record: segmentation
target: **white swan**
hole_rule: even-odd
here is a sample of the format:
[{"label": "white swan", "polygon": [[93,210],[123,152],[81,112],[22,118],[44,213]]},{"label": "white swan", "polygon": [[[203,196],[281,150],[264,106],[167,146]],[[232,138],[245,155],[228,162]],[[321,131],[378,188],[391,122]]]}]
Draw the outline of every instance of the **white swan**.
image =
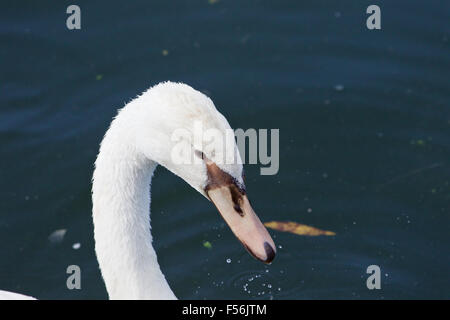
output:
[{"label": "white swan", "polygon": [[[201,123],[204,129],[212,128],[224,133],[230,127],[226,119],[216,109],[212,101],[203,94],[187,85],[179,83],[165,82],[151,88],[125,106],[113,121],[101,144],[94,171],[92,193],[95,248],[100,268],[110,299],[176,299],[160,269],[152,242],[150,227],[150,184],[152,175],[158,163],[183,179],[195,189],[212,201],[233,232],[251,254],[259,260],[269,263],[273,260],[276,251],[274,243],[269,234],[252,209],[245,193],[242,164],[238,161],[232,164],[221,164],[212,160],[223,145],[217,141],[200,150],[193,146],[192,141],[184,141],[194,154],[201,159],[191,164],[178,164],[172,158],[172,152],[177,142],[172,139],[173,132],[178,129],[194,133],[194,123]],[[233,149],[236,159],[240,159],[238,148],[234,144]]]},{"label": "white swan", "polygon": [[7,291],[0,290],[0,300],[35,300],[37,299],[33,297],[20,294]]},{"label": "white swan", "polygon": [[[172,138],[173,132],[180,128],[193,133],[195,123],[200,122],[205,129],[214,128],[221,132],[231,129],[227,121],[216,109],[212,101],[203,94],[184,84],[165,82],[153,87],[125,106],[114,120],[102,141],[93,178],[92,194],[96,252],[102,274],[110,299],[176,299],[160,269],[152,242],[149,211],[150,203],[150,183],[153,172],[159,163],[183,179],[195,189],[213,202],[233,232],[254,257],[265,262],[271,262],[275,254],[275,246],[269,234],[252,209],[246,196],[242,173],[242,164],[217,164],[210,160],[222,145],[209,145],[209,149],[195,150],[190,140],[186,144],[192,147],[192,152],[204,159],[196,164],[175,164],[172,158],[172,151],[176,144]],[[233,145],[236,159],[240,159],[237,147]]]}]

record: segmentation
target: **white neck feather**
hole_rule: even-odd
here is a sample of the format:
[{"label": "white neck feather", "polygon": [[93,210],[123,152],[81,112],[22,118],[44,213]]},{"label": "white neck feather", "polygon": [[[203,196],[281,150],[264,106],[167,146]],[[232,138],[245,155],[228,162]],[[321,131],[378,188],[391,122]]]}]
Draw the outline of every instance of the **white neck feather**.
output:
[{"label": "white neck feather", "polygon": [[157,163],[147,159],[135,149],[132,128],[131,118],[126,115],[124,110],[119,117],[114,120],[102,143],[96,163],[96,167],[93,178],[93,211],[95,246],[97,257],[110,299],[176,299],[160,269],[155,251],[152,245],[152,238],[150,230],[150,182]]},{"label": "white neck feather", "polygon": [[[221,132],[231,129],[225,118],[219,113],[210,99],[203,94],[184,84],[166,82],[154,86],[126,105],[114,120],[102,141],[94,172],[92,189],[94,230],[96,252],[100,267],[110,298],[115,299],[175,299],[174,293],[170,289],[159,267],[156,254],[151,244],[152,240],[150,229],[150,183],[153,172],[158,164],[162,165],[182,179],[206,197],[205,188],[208,178],[204,163],[184,165],[173,162],[172,153],[178,142],[171,138],[176,129],[182,129],[191,133],[195,132],[195,123],[200,121],[204,128],[213,128]],[[221,164],[220,168],[242,184],[242,165],[232,164]],[[215,150],[221,150],[223,144],[218,142],[212,145],[208,143],[211,150],[201,149],[210,159]],[[193,146],[192,141],[186,138],[184,142]],[[235,154],[238,159],[239,154],[235,145]]]}]

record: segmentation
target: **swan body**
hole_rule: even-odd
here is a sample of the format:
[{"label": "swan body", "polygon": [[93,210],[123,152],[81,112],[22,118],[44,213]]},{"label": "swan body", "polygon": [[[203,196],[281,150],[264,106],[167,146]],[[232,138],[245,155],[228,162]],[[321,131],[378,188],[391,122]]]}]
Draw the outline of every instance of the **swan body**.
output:
[{"label": "swan body", "polygon": [[199,123],[206,129],[213,129],[222,133],[231,128],[224,116],[216,109],[211,99],[187,85],[180,83],[165,82],[152,87],[122,108],[112,122],[101,143],[92,180],[93,221],[94,227],[95,249],[101,272],[110,299],[176,299],[159,266],[156,253],[153,247],[150,223],[150,190],[152,175],[158,163],[180,177],[214,204],[233,232],[252,256],[269,264],[274,257],[276,252],[274,243],[267,231],[255,214],[247,198],[243,177],[242,162],[233,138],[233,147],[231,151],[236,161],[232,163],[215,161],[215,154],[220,154],[223,144],[216,141],[205,146],[194,143],[186,137],[181,137],[181,141],[199,160],[192,163],[180,163],[174,160],[172,152],[180,142],[173,139],[173,133],[180,129],[191,133],[195,131],[195,125]]},{"label": "swan body", "polygon": [[29,296],[28,296],[21,294],[11,292],[0,290],[0,300],[36,300],[36,298]]}]

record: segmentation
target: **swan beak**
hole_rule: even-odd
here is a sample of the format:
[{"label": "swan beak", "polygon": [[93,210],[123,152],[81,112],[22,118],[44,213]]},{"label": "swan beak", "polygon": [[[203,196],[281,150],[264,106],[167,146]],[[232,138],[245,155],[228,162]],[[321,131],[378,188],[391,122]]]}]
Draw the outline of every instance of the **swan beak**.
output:
[{"label": "swan beak", "polygon": [[275,257],[276,251],[274,242],[266,229],[252,208],[246,194],[235,185],[231,184],[218,187],[212,189],[206,190],[208,196],[214,204],[232,231],[251,255],[255,258],[265,263],[270,264]]}]

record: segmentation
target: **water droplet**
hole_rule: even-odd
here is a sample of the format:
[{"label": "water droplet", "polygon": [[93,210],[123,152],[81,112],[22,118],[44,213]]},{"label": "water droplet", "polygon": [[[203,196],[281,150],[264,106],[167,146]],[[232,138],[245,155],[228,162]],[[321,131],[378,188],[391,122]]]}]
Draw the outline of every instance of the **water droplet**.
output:
[{"label": "water droplet", "polygon": [[78,250],[81,246],[81,244],[79,243],[74,243],[72,246],[72,247],[74,250]]}]

